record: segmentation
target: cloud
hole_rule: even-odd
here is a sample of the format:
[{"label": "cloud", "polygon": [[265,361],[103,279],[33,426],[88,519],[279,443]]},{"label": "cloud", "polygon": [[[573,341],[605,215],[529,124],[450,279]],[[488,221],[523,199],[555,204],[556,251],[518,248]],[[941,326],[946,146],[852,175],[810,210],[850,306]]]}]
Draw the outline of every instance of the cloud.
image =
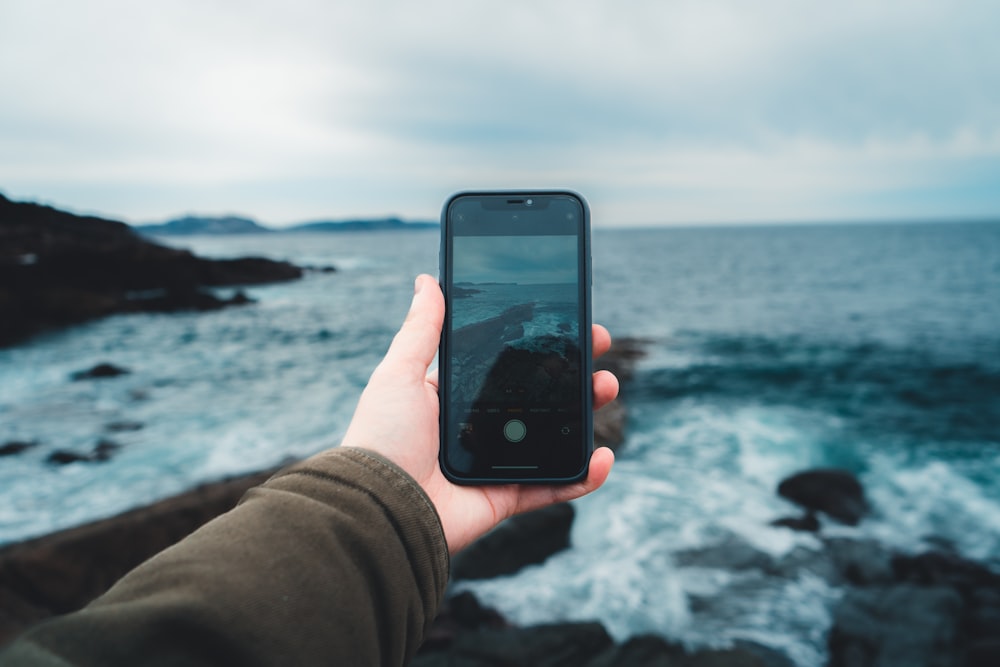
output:
[{"label": "cloud", "polygon": [[1000,171],[1000,51],[993,34],[1000,12],[994,2],[924,0],[822,4],[775,0],[749,4],[737,2],[512,2],[288,2],[98,1],[88,2],[8,0],[0,11],[0,186],[12,195],[65,199],[65,203],[144,220],[195,207],[245,211],[271,221],[390,211],[430,218],[450,190],[469,186],[564,185],[582,190],[609,221],[637,223],[1000,214],[1000,193],[992,197],[979,186]]}]

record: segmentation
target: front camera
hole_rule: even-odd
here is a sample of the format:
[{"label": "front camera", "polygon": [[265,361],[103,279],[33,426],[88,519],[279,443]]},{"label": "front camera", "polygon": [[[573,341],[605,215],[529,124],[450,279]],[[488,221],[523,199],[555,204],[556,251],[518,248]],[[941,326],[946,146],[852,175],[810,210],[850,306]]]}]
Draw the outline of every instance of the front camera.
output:
[{"label": "front camera", "polygon": [[532,206],[533,202],[533,200],[532,199],[528,199],[525,201],[525,205],[528,206]]}]

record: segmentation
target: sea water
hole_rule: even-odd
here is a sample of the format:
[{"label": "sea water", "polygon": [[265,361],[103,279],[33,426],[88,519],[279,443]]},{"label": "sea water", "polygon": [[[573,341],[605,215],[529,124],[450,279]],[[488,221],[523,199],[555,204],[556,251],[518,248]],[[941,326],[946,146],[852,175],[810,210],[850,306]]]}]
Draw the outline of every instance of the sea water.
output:
[{"label": "sea water", "polygon": [[[859,475],[874,510],[854,529],[824,521],[823,534],[871,538],[908,553],[944,543],[967,557],[1000,567],[1000,224],[900,224],[617,230],[598,228],[594,234],[594,316],[616,335],[643,338],[648,352],[622,395],[628,407],[628,434],[610,479],[600,492],[578,501],[571,549],[512,576],[462,585],[518,623],[597,618],[619,639],[650,632],[695,645],[718,645],[745,638],[781,649],[800,665],[822,664],[832,607],[842,592],[814,572],[685,559],[685,552],[717,548],[731,554],[744,548],[778,563],[790,554],[822,549],[818,538],[767,525],[797,510],[774,493],[780,479],[816,465],[848,468]],[[0,460],[0,543],[17,541],[116,513],[227,475],[256,470],[335,445],[346,427],[355,401],[406,312],[417,272],[436,273],[438,238],[434,231],[171,238],[164,241],[213,257],[261,255],[313,266],[335,265],[337,272],[309,271],[302,281],[247,289],[257,304],[207,313],[118,316],[45,336],[0,352],[0,441],[38,441],[36,448]],[[54,449],[88,452],[103,437],[123,446],[109,462],[52,466],[44,461]],[[70,374],[104,361],[126,367],[132,372],[114,379],[71,381]],[[115,430],[115,423],[132,422],[136,430]]]}]

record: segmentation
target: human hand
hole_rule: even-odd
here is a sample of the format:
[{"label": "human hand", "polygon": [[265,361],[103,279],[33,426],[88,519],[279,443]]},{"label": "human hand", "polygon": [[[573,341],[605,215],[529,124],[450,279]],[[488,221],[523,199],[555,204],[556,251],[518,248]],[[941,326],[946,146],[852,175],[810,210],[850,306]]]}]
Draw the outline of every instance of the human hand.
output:
[{"label": "human hand", "polygon": [[[454,554],[509,516],[582,496],[600,487],[609,473],[615,457],[609,448],[599,447],[592,454],[588,476],[582,481],[566,485],[519,485],[463,486],[454,484],[445,478],[439,467],[439,410],[437,372],[427,373],[438,348],[445,309],[443,296],[436,279],[426,274],[417,276],[413,300],[407,317],[382,361],[375,369],[361,397],[342,444],[375,451],[397,464],[420,484],[436,507],[450,551]],[[609,371],[598,371],[593,376],[594,406],[596,410],[616,398],[619,386],[617,378]],[[593,352],[595,357],[607,352],[611,344],[610,334],[603,326],[593,325]]]}]

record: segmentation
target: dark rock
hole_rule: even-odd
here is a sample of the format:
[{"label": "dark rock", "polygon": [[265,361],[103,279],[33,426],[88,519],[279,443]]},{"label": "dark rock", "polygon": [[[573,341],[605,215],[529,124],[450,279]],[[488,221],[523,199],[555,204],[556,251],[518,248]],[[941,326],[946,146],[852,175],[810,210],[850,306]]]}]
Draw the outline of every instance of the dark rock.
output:
[{"label": "dark rock", "polygon": [[596,446],[607,446],[615,450],[624,443],[627,414],[624,404],[620,400],[616,400],[597,411],[594,415],[594,440]]},{"label": "dark rock", "polygon": [[966,656],[964,667],[997,667],[1000,663],[1000,638],[994,638],[981,641],[975,643],[970,646]]},{"label": "dark rock", "polygon": [[968,644],[972,644],[1000,637],[1000,575],[982,564],[968,560],[956,554],[938,551],[930,551],[916,556],[897,555],[892,560],[892,568],[897,580],[906,585],[915,585],[936,587],[945,586],[956,592],[961,597],[963,604],[963,626]]},{"label": "dark rock", "polygon": [[86,370],[79,371],[72,373],[71,379],[75,381],[90,379],[96,379],[111,378],[130,373],[129,369],[106,362],[102,362]]},{"label": "dark rock", "polygon": [[921,587],[907,584],[849,589],[835,609],[833,624],[828,636],[829,667],[932,667],[961,664],[961,625],[963,606],[962,598],[953,588],[946,586]]},{"label": "dark rock", "polygon": [[490,629],[464,633],[457,638],[446,651],[437,651],[422,653],[411,663],[412,667],[432,667],[436,666],[461,667],[490,667],[530,665],[534,667],[579,667],[614,644],[603,626],[598,623],[565,623],[518,628]]},{"label": "dark rock", "polygon": [[109,440],[101,439],[95,446],[91,452],[85,454],[68,450],[57,450],[53,452],[47,457],[46,461],[51,464],[58,465],[63,465],[80,462],[91,463],[108,461],[114,453],[121,449],[121,445]]},{"label": "dark rock", "polygon": [[91,456],[93,461],[108,461],[114,453],[121,449],[121,445],[109,440],[102,439],[96,444]]},{"label": "dark rock", "polygon": [[815,469],[798,473],[782,481],[778,487],[779,495],[810,510],[823,512],[835,519],[849,525],[856,525],[869,509],[862,486],[855,476],[848,471],[839,469]]},{"label": "dark rock", "polygon": [[483,629],[497,629],[509,627],[509,623],[496,610],[482,606],[472,592],[463,592],[445,600],[433,622],[432,626],[420,649],[421,652],[437,651],[449,647],[461,633]]},{"label": "dark rock", "polygon": [[844,538],[828,538],[825,542],[827,554],[831,557],[835,568],[842,580],[853,585],[866,586],[893,583],[895,579],[891,563],[892,554],[885,546],[875,540]]},{"label": "dark rock", "polygon": [[[594,370],[608,370],[616,376],[624,389],[624,385],[633,375],[636,362],[646,354],[645,347],[649,341],[632,338],[614,339],[612,347],[608,352],[594,361]],[[624,443],[627,424],[627,411],[621,399],[614,401],[595,413],[594,420],[594,435],[595,445],[612,447],[615,451]]]},{"label": "dark rock", "polygon": [[338,270],[332,265],[310,265],[302,267],[306,270],[311,272],[328,274],[330,273],[334,273]]},{"label": "dark rock", "polygon": [[686,653],[683,647],[668,642],[663,638],[653,635],[642,635],[631,638],[622,644],[610,647],[591,661],[586,663],[587,667],[667,667],[680,664]]},{"label": "dark rock", "polygon": [[973,640],[993,637],[1000,638],[1000,588],[993,587],[974,590],[967,601],[968,613],[966,620],[966,628],[969,635]]},{"label": "dark rock", "polygon": [[67,450],[56,450],[49,455],[46,459],[47,463],[55,465],[65,465],[78,462],[91,462],[94,460],[90,454],[83,454]]},{"label": "dark rock", "polygon": [[0,195],[0,345],[10,345],[45,330],[58,328],[120,312],[154,311],[165,312],[181,309],[209,309],[246,302],[241,298],[225,301],[205,292],[203,288],[256,284],[297,279],[302,275],[301,269],[288,263],[262,258],[213,260],[197,257],[188,251],[161,246],[139,235],[124,223],[92,217],[81,217],[36,204],[12,202]]},{"label": "dark rock", "polygon": [[820,524],[814,513],[810,512],[800,517],[784,517],[770,522],[770,525],[777,527],[785,527],[795,531],[806,532],[818,532],[820,528]]},{"label": "dark rock", "polygon": [[1000,576],[985,566],[951,553],[936,551],[930,551],[916,556],[900,555],[893,558],[891,563],[893,571],[898,581],[914,583],[922,585],[949,585],[968,595],[975,591],[987,588],[1000,589]]},{"label": "dark rock", "polygon": [[740,649],[751,654],[760,660],[762,667],[796,667],[795,663],[786,655],[782,652],[767,646],[750,641],[744,640],[737,640],[734,644],[735,648]]},{"label": "dark rock", "polygon": [[137,431],[143,429],[144,425],[142,422],[125,420],[106,423],[104,427],[106,431],[114,433],[119,432],[128,432]]},{"label": "dark rock", "polygon": [[0,446],[0,457],[16,455],[33,448],[40,444],[36,441],[10,441]]},{"label": "dark rock", "polygon": [[201,486],[183,494],[120,515],[0,549],[0,647],[8,642],[29,626],[50,616],[79,609],[106,590],[123,575],[156,553],[173,544],[214,517],[232,508],[248,489],[266,481],[276,469]]},{"label": "dark rock", "polygon": [[636,363],[647,355],[646,348],[652,341],[646,339],[632,338],[617,338],[613,340],[612,346],[608,353],[595,360],[594,365],[595,370],[609,370],[623,383],[628,382],[633,376]]},{"label": "dark rock", "polygon": [[512,517],[453,557],[451,563],[451,574],[453,579],[484,579],[513,573],[528,565],[544,562],[548,557],[568,547],[574,511],[569,503],[559,503],[542,509]]}]

